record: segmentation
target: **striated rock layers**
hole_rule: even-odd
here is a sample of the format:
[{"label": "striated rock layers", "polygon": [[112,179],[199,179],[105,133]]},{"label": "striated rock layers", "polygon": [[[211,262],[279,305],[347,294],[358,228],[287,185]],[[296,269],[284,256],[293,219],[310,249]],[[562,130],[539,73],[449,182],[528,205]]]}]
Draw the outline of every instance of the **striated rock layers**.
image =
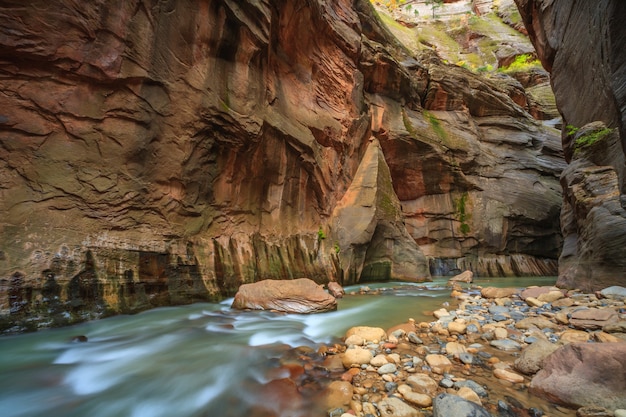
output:
[{"label": "striated rock layers", "polygon": [[559,286],[596,290],[626,282],[626,187],[625,183],[626,105],[626,51],[623,46],[626,41],[626,3],[618,0],[582,1],[515,0],[542,63],[550,72],[557,105],[564,119],[563,142],[564,153],[569,164],[562,177],[564,200],[562,214],[564,245],[559,264]]},{"label": "striated rock layers", "polygon": [[560,245],[558,221],[561,199],[558,177],[563,167],[557,133],[534,120],[510,95],[512,89],[443,62],[433,54],[413,58],[395,42],[377,20],[369,2],[363,0],[249,1],[90,1],[33,1],[4,1],[0,7],[0,304],[3,325],[55,325],[118,312],[131,312],[155,306],[211,299],[234,294],[240,285],[266,279],[310,278],[320,284],[334,279],[345,285],[372,279],[426,280],[443,269],[470,269],[482,275],[554,274]]}]

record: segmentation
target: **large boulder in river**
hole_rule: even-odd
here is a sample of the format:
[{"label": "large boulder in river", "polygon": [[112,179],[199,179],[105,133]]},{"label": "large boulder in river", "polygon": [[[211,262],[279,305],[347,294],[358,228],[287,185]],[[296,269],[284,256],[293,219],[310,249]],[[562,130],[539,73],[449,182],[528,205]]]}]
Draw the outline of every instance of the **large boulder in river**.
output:
[{"label": "large boulder in river", "polygon": [[543,369],[538,372],[532,380],[529,388],[531,393],[547,399],[554,403],[576,408],[584,406],[599,406],[614,410],[626,407],[626,343],[571,343],[560,348],[544,359]]},{"label": "large boulder in river", "polygon": [[473,280],[473,273],[471,270],[467,270],[449,279],[449,283],[462,282],[467,283],[471,283]]},{"label": "large boulder in river", "polygon": [[245,284],[240,287],[230,308],[239,309],[270,310],[291,313],[315,313],[335,310],[337,306],[336,299],[329,294],[319,285],[307,278],[302,278],[293,280],[265,280],[250,284]]}]

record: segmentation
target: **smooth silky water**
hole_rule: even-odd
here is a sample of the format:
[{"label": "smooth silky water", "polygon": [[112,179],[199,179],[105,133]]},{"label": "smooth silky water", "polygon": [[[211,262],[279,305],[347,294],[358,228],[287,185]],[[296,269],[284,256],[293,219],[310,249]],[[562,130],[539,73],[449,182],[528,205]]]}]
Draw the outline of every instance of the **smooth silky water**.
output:
[{"label": "smooth silky water", "polygon": [[[200,303],[186,306],[161,308],[130,316],[119,316],[59,329],[45,330],[30,334],[0,337],[0,415],[6,417],[29,416],[84,417],[248,416],[251,408],[265,400],[258,395],[259,390],[269,379],[281,358],[290,347],[305,346],[313,348],[341,337],[348,328],[357,325],[367,325],[387,328],[413,318],[417,321],[433,321],[428,313],[451,301],[445,278],[429,283],[412,284],[402,283],[366,284],[373,290],[380,289],[379,295],[348,295],[340,300],[337,311],[313,315],[290,315],[261,312],[232,311],[229,307],[232,299],[217,303]],[[523,287],[530,285],[552,285],[555,277],[533,278],[496,278],[477,280],[474,285]],[[72,341],[79,334],[88,337],[87,343]],[[346,288],[347,293],[359,291],[360,285]]]}]

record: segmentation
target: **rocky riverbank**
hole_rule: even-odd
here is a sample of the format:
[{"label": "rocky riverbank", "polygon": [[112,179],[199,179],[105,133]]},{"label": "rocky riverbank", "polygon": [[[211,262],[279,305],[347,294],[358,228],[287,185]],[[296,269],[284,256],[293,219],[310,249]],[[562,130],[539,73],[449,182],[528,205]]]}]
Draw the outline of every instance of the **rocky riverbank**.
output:
[{"label": "rocky riverbank", "polygon": [[[526,289],[461,287],[456,283],[452,295],[459,303],[433,312],[434,322],[416,322],[412,319],[388,330],[372,327],[354,327],[347,332],[341,343],[321,349],[326,355],[323,365],[330,382],[320,398],[328,416],[458,417],[467,416],[611,416],[626,417],[626,287],[612,287],[594,294],[563,290],[553,287],[531,287]],[[320,366],[307,366],[320,372]]]}]

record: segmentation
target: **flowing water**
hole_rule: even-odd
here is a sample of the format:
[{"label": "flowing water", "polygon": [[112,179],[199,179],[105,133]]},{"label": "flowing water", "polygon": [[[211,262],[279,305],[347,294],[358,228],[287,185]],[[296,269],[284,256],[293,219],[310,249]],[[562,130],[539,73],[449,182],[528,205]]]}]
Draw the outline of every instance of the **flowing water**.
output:
[{"label": "flowing water", "polygon": [[[450,302],[444,278],[425,284],[390,283],[367,285],[373,289],[382,289],[378,295],[349,295],[340,300],[337,311],[313,315],[289,315],[266,312],[245,312],[229,310],[231,299],[218,303],[205,303],[157,309],[131,316],[119,316],[61,329],[47,330],[31,334],[0,337],[0,415],[6,417],[29,416],[85,417],[248,416],[251,407],[266,400],[261,394],[263,385],[276,376],[279,360],[291,347],[306,346],[315,349],[322,343],[328,343],[343,335],[348,328],[357,325],[369,325],[387,328],[413,317],[416,321],[432,321],[427,312],[440,308],[443,303]],[[541,278],[506,278],[477,281],[478,285],[509,286],[549,285],[554,283],[554,277]],[[79,335],[88,337],[86,342],[78,342],[73,339]],[[359,290],[359,286],[346,288],[347,292]]]}]

